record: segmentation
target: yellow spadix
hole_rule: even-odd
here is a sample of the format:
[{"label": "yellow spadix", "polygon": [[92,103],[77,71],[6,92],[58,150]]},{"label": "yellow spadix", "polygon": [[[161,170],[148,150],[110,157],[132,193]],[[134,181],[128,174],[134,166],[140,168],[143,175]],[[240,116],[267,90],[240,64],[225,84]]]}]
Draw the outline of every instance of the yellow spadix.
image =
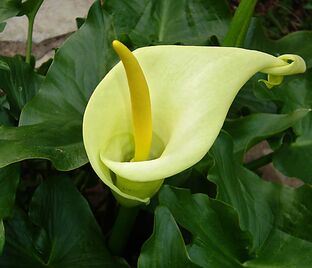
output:
[{"label": "yellow spadix", "polygon": [[158,190],[165,179],[192,166],[204,156],[212,145],[222,126],[229,108],[239,89],[258,71],[270,74],[266,84],[270,87],[281,82],[284,75],[305,72],[305,62],[297,55],[284,55],[278,58],[261,52],[236,48],[187,46],[159,46],[140,48],[131,53],[117,40],[112,44],[122,61],[109,72],[95,90],[88,103],[83,120],[83,138],[88,157],[92,166],[103,182],[111,188],[115,196],[123,205],[131,206],[147,202]]},{"label": "yellow spadix", "polygon": [[132,113],[133,129],[135,148],[133,161],[139,161],[148,160],[150,153],[151,144],[152,140],[152,119],[151,106],[148,86],[143,72],[137,60],[127,47],[118,41],[116,39],[113,43],[113,47],[116,52],[121,60],[124,66],[126,72],[130,94],[131,100]]}]

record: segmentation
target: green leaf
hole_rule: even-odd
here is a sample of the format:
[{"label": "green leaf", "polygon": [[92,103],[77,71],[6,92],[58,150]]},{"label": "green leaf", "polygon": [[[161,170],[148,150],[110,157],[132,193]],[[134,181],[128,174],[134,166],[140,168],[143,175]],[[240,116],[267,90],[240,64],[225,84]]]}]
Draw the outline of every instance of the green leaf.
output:
[{"label": "green leaf", "polygon": [[43,77],[34,72],[34,71],[30,65],[25,63],[22,57],[16,56],[12,58],[6,57],[0,57],[1,62],[7,65],[7,68],[0,69],[0,88],[5,91],[7,99],[10,105],[10,111],[16,120],[18,120],[21,111],[26,103],[28,102],[35,96],[39,89],[43,80]]},{"label": "green leaf", "polygon": [[210,0],[206,1],[182,0],[178,1],[174,0],[157,0],[131,1],[131,6],[127,0],[112,0],[106,2],[104,6],[107,11],[113,15],[118,35],[129,35],[131,40],[136,47],[162,43],[171,44],[177,43],[190,44],[206,44],[210,37],[214,35],[221,38],[225,35],[231,16],[226,1],[214,1]]},{"label": "green leaf", "polygon": [[113,31],[110,17],[103,10],[98,0],[91,8],[86,22],[77,32],[73,34],[57,52],[39,93],[30,103],[26,105],[21,115],[21,125],[28,125],[43,122],[56,122],[59,120],[82,120],[85,107],[92,92],[103,77],[117,61],[117,57],[114,52],[111,46],[111,41],[116,37]]},{"label": "green leaf", "polygon": [[20,12],[22,0],[1,0],[0,5],[0,22],[2,22],[7,19],[15,16]]},{"label": "green leaf", "polygon": [[210,199],[206,195],[200,194],[191,195],[188,190],[176,189],[165,186],[161,189],[159,196],[160,204],[168,207],[177,222],[191,233],[195,239],[189,248],[189,253],[192,261],[203,267],[242,267],[238,264],[248,259],[248,250],[251,246],[249,234],[240,230],[237,213],[230,207],[223,203],[216,200]]},{"label": "green leaf", "polygon": [[[84,110],[92,91],[117,60],[116,56],[111,47],[111,42],[115,37],[111,23],[111,19],[103,10],[98,0],[91,9],[86,22],[77,32],[70,37],[64,45],[56,54],[55,59],[39,92],[24,108],[21,115],[20,124],[24,127],[14,128],[1,128],[0,145],[1,154],[0,159],[0,166],[4,166],[10,163],[30,158],[43,158],[51,160],[59,170],[68,170],[76,168],[84,164],[88,161],[83,147],[81,126]],[[22,125],[32,125],[27,127]]]},{"label": "green leaf", "polygon": [[[230,109],[229,113],[227,117],[230,118],[237,118],[246,113],[247,110],[248,114],[252,113],[277,113],[277,105],[272,100],[268,99],[263,99],[255,96],[254,89],[255,87],[259,86],[260,82],[258,81],[260,78],[264,78],[261,73],[257,73],[248,81],[238,93],[233,102]],[[269,91],[266,88],[261,90]]]},{"label": "green leaf", "polygon": [[3,125],[10,126],[15,124],[13,123],[16,123],[10,115],[9,112],[8,107],[9,109],[9,104],[7,103],[6,96],[1,96],[0,99],[0,126]]},{"label": "green leaf", "polygon": [[309,109],[299,109],[287,114],[264,114],[258,113],[254,114],[234,120],[227,120],[224,125],[224,129],[228,131],[234,139],[234,151],[241,159],[245,152],[257,143],[265,139],[281,132],[292,126],[301,119],[309,113]]},{"label": "green leaf", "polygon": [[[311,229],[309,225],[312,216],[311,197],[311,190],[306,187],[296,195],[289,188],[281,195],[276,197],[275,208],[273,203],[271,204],[276,211],[276,220],[280,224],[281,228],[272,228],[261,247],[255,252],[247,251],[251,247],[248,234],[239,228],[236,210],[219,201],[210,199],[206,196],[199,194],[191,195],[188,190],[176,189],[164,186],[160,193],[160,203],[168,207],[177,222],[190,232],[194,236],[191,244],[187,247],[191,260],[202,267],[222,268],[227,267],[240,268],[244,267],[259,268],[275,267],[280,268],[288,267],[293,268],[302,267],[306,268],[310,267],[312,256]],[[261,219],[259,214],[253,219],[253,223],[260,221],[270,220],[270,218]],[[304,233],[311,239],[305,239],[304,236],[294,236],[294,234]],[[297,229],[288,229],[285,227],[290,225],[297,225]],[[258,199],[253,202],[253,209],[256,210],[261,206],[254,206]],[[240,191],[235,198],[239,199],[242,194]],[[281,197],[280,206],[277,206],[277,200]],[[273,196],[277,193],[273,191],[270,195]],[[282,219],[288,222],[282,224]],[[283,212],[279,213],[280,208]],[[164,250],[168,249],[164,246]],[[243,198],[241,203],[244,203]]]},{"label": "green leaf", "polygon": [[6,62],[1,59],[0,60],[0,70],[3,71],[10,71],[10,67],[9,66]]},{"label": "green leaf", "polygon": [[0,126],[0,144],[1,152],[0,157],[1,167],[5,166],[11,163],[18,162],[27,159],[39,158],[51,160],[54,166],[55,166],[60,170],[68,170],[73,169],[88,161],[84,149],[82,141],[81,120],[75,120],[63,121],[61,118],[57,121],[52,123],[48,122],[41,123],[29,126],[18,127],[20,128]]},{"label": "green leaf", "polygon": [[272,234],[271,232],[269,239],[265,243],[262,249],[257,258],[246,262],[243,267],[258,268],[265,268],[269,267],[280,268],[298,268],[296,267],[305,268],[310,268],[312,261],[312,243],[307,242],[291,236],[280,231],[276,230]]},{"label": "green leaf", "polygon": [[306,183],[312,184],[312,166],[311,168],[312,160],[312,139],[303,142],[297,141],[288,145],[283,145],[273,156],[273,162],[274,166],[284,174],[290,177],[296,177],[302,179]]},{"label": "green leaf", "polygon": [[[295,136],[292,141],[285,142],[273,156],[273,163],[281,172],[290,177],[297,177],[308,183],[312,183],[312,158],[310,157],[312,145],[312,114],[310,113],[300,120],[292,127],[294,131]],[[256,94],[263,99],[272,99],[281,102],[282,111],[286,113],[292,112],[297,109],[312,109],[312,81],[311,79],[312,71],[311,67],[305,74],[286,79],[283,85],[265,94],[262,90],[257,88]]]},{"label": "green leaf", "polygon": [[222,132],[210,151],[216,165],[210,170],[208,179],[217,184],[218,188],[218,192],[217,199],[226,202],[235,208],[239,214],[240,224],[243,230],[247,230],[253,235],[253,247],[254,251],[258,251],[276,228],[279,230],[297,238],[306,240],[312,243],[312,237],[310,228],[308,222],[312,221],[312,205],[310,201],[312,197],[312,189],[307,186],[303,186],[297,189],[282,185],[275,184],[261,180],[257,175],[237,163],[233,155],[233,144],[229,135]]},{"label": "green leaf", "polygon": [[115,259],[109,253],[105,246],[104,238],[98,225],[86,201],[75,188],[69,179],[60,177],[53,177],[42,183],[36,191],[32,199],[30,207],[29,216],[20,211],[16,211],[13,219],[5,221],[6,239],[3,254],[0,258],[0,267],[60,267],[64,268],[81,267],[128,267]]},{"label": "green leaf", "polygon": [[138,263],[138,267],[147,268],[151,267],[155,268],[162,267],[186,267],[184,268],[193,267],[200,267],[191,262],[185,247],[184,243],[183,238],[177,225],[169,210],[165,207],[160,207],[156,208],[155,215],[154,232],[150,238],[145,243],[142,248]]},{"label": "green leaf", "polygon": [[43,0],[27,0],[22,3],[21,13],[26,15],[29,19],[30,20],[34,20],[35,17],[39,9],[43,2]]},{"label": "green leaf", "polygon": [[18,164],[14,164],[0,169],[0,219],[2,219],[11,215],[11,212],[13,208],[15,200],[15,193],[19,182],[20,172],[20,168]]},{"label": "green leaf", "polygon": [[19,181],[20,173],[19,169],[19,165],[15,164],[0,169],[0,255],[1,255],[4,244],[5,239],[4,234],[4,229],[2,221],[5,218],[11,215],[15,200],[15,194]]}]

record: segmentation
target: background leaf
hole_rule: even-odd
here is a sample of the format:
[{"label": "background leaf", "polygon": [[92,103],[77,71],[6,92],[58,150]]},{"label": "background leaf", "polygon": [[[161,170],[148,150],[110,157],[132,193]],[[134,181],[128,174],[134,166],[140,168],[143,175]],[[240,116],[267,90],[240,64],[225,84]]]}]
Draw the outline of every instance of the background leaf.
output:
[{"label": "background leaf", "polygon": [[276,230],[271,233],[269,239],[265,243],[262,249],[257,258],[246,262],[243,267],[258,268],[274,267],[279,268],[286,268],[284,267],[295,268],[300,267],[304,268],[308,268],[311,266],[312,256],[311,258],[312,243],[293,237],[285,233]]},{"label": "background leaf", "polygon": [[81,120],[72,121],[74,120],[65,121],[61,120],[54,122],[48,122],[27,126],[18,127],[20,128],[0,126],[0,141],[1,155],[0,153],[1,166],[5,166],[13,162],[18,162],[27,159],[39,158],[48,159],[60,170],[68,170],[85,163],[88,161],[84,150],[82,141]]},{"label": "background leaf", "polygon": [[20,174],[20,168],[19,164],[14,164],[0,169],[0,219],[10,216],[12,210],[14,205],[15,199],[15,194],[17,186],[18,186]]},{"label": "background leaf", "polygon": [[248,250],[251,245],[248,233],[241,231],[239,227],[237,214],[232,208],[216,200],[210,199],[205,195],[201,194],[191,195],[188,190],[176,189],[164,186],[159,195],[160,204],[168,207],[177,222],[191,233],[194,239],[188,250],[192,261],[203,267],[240,267],[239,263],[248,259]]},{"label": "background leaf", "polygon": [[59,170],[67,170],[76,168],[84,164],[88,161],[83,147],[81,126],[83,113],[89,97],[98,83],[113,65],[117,59],[111,48],[111,42],[115,37],[111,23],[111,19],[103,10],[98,0],[91,9],[86,23],[58,50],[54,61],[38,94],[25,106],[21,115],[20,125],[33,125],[28,127],[10,128],[1,128],[0,148],[3,153],[0,156],[0,166],[30,158],[43,158],[50,159]]},{"label": "background leaf", "polygon": [[[264,267],[262,268],[273,267],[284,268],[309,267],[312,259],[311,254],[312,250],[311,235],[310,229],[302,231],[302,226],[306,226],[311,219],[311,206],[309,200],[311,200],[311,189],[309,189],[309,197],[305,196],[302,191],[299,198],[287,204],[294,196],[289,197],[286,192],[275,199],[282,197],[281,203],[289,207],[279,214],[279,209],[284,207],[275,208],[277,222],[281,222],[281,218],[286,219],[301,229],[301,233],[305,232],[308,239],[294,235],[294,230],[286,232],[282,227],[276,228],[272,228],[266,239],[256,252],[250,251],[251,247],[248,232],[240,231],[236,210],[219,201],[210,199],[207,196],[200,194],[191,195],[188,190],[176,189],[164,186],[159,195],[161,204],[168,207],[177,222],[193,235],[190,245],[187,247],[191,260],[202,267],[224,268],[225,267]],[[304,206],[304,212],[298,210],[299,206]],[[255,217],[252,221],[262,220],[261,218]],[[264,220],[270,220],[270,218],[264,218]],[[237,196],[242,195],[241,191]],[[304,193],[307,194],[307,188]],[[252,220],[249,216],[248,220]]]},{"label": "background leaf", "polygon": [[0,255],[1,255],[5,239],[4,233],[4,229],[2,220],[7,217],[11,215],[15,200],[15,195],[17,187],[19,182],[20,172],[18,164],[14,164],[0,169]]},{"label": "background leaf", "polygon": [[135,46],[136,47],[162,43],[169,44],[179,43],[197,45],[202,44],[206,44],[211,36],[215,35],[222,39],[227,31],[229,22],[231,15],[226,1],[206,1],[182,0],[178,1],[174,0],[155,0],[131,1],[131,5],[127,0],[112,0],[107,2],[104,6],[107,11],[113,15],[118,35],[124,36],[128,35]]},{"label": "background leaf", "polygon": [[287,114],[265,114],[257,113],[237,119],[233,120],[229,120],[225,121],[223,128],[229,132],[234,139],[234,152],[241,160],[244,154],[244,153],[254,145],[259,142],[269,137],[282,132],[293,125],[300,120],[309,113],[309,109],[299,109]]},{"label": "background leaf", "polygon": [[16,56],[12,58],[6,57],[0,57],[1,62],[7,63],[8,69],[0,69],[0,88],[5,91],[7,99],[10,105],[10,112],[17,121],[21,111],[25,104],[31,100],[35,96],[39,89],[43,80],[43,77],[37,74],[32,68],[29,64],[26,64],[21,56]]},{"label": "background leaf", "polygon": [[209,38],[214,35],[222,38],[227,31],[230,17],[230,13],[228,7],[224,1],[196,1],[190,1],[186,0],[178,1],[172,0],[164,1],[151,1],[149,2],[135,27],[130,34],[130,37],[136,44],[141,45],[162,43],[171,44],[177,43],[190,44],[203,44],[208,43]]},{"label": "background leaf", "polygon": [[42,183],[36,191],[32,199],[28,217],[24,212],[17,210],[15,212],[14,218],[5,222],[6,236],[6,241],[3,254],[0,258],[0,266],[5,267],[60,267],[64,268],[81,267],[127,267],[127,265],[123,264],[111,256],[105,246],[104,238],[93,216],[87,203],[74,186],[69,179],[60,177],[53,177]]},{"label": "background leaf", "polygon": [[1,0],[0,5],[0,22],[1,22],[11,17],[13,17],[17,15],[20,11],[22,0]]},{"label": "background leaf", "polygon": [[43,0],[27,0],[22,3],[21,12],[21,13],[26,15],[30,20],[34,20],[35,17],[39,9],[43,2]]},{"label": "background leaf", "polygon": [[260,179],[257,175],[237,163],[233,154],[233,144],[230,137],[222,132],[210,151],[215,163],[214,167],[210,169],[208,179],[217,184],[218,188],[218,192],[217,199],[223,201],[232,206],[237,210],[240,220],[240,225],[243,230],[247,230],[253,235],[253,247],[254,251],[258,251],[270,236],[275,228],[291,236],[312,242],[310,227],[306,228],[302,228],[302,226],[308,226],[308,222],[312,220],[312,207],[310,201],[312,197],[312,189],[307,186],[303,186],[297,189],[264,181]]},{"label": "background leaf", "polygon": [[190,261],[189,257],[184,244],[183,238],[176,223],[169,210],[165,207],[158,207],[155,211],[155,216],[154,231],[151,237],[145,243],[142,248],[138,263],[138,267],[145,268],[154,267],[152,268],[165,267],[183,267],[187,268],[192,267],[200,267]]}]

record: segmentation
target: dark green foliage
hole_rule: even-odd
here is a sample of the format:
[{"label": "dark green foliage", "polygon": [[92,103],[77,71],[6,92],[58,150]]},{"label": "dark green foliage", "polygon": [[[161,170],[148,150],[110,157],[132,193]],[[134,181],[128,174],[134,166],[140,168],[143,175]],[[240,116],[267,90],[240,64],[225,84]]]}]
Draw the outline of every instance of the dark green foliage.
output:
[{"label": "dark green foliage", "polygon": [[[82,119],[88,99],[99,82],[118,60],[111,46],[113,39],[119,39],[132,49],[144,46],[167,44],[192,45],[218,45],[226,43],[263,51],[275,55],[293,53],[303,56],[308,68],[306,73],[288,78],[278,87],[269,90],[257,81],[265,76],[256,74],[244,87],[234,101],[222,131],[210,151],[200,162],[182,173],[169,178],[151,204],[140,212],[136,224],[143,228],[130,236],[132,248],[126,248],[122,254],[133,267],[193,267],[214,268],[243,267],[310,268],[312,261],[312,188],[312,114],[312,34],[306,14],[310,14],[309,3],[297,7],[297,11],[303,15],[297,28],[287,22],[298,1],[281,1],[282,10],[276,10],[275,2],[270,5],[259,0],[256,10],[258,15],[265,10],[266,20],[253,18],[245,39],[248,23],[227,37],[232,15],[227,1],[195,0],[97,0],[92,6],[86,19],[78,20],[79,28],[56,53],[55,58],[39,69],[25,63],[22,56],[0,57],[0,252],[0,267],[51,267],[55,268],[90,267],[130,267],[121,257],[113,257],[105,245],[118,209],[109,192],[99,181],[89,167],[82,140]],[[273,151],[269,159],[284,175],[301,178],[306,183],[298,189],[262,180],[254,171],[247,169],[255,164],[243,165],[244,154],[254,145],[263,140],[269,141]],[[33,20],[43,0],[0,0],[0,33],[4,28],[6,19],[18,15],[26,15]],[[273,40],[267,36],[278,37],[286,34],[283,39]],[[287,34],[296,28],[306,30]],[[264,24],[273,26],[265,29]],[[155,217],[152,226],[152,213]]]}]

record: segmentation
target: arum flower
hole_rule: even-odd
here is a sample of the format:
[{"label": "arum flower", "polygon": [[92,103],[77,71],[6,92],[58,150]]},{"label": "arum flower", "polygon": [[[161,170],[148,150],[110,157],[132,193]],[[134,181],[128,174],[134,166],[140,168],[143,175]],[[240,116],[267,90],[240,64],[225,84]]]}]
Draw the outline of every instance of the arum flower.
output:
[{"label": "arum flower", "polygon": [[114,41],[113,46],[121,60],[104,78],[95,90],[89,101],[84,115],[83,126],[84,145],[92,167],[103,182],[111,188],[115,196],[122,205],[131,206],[147,202],[159,189],[165,179],[190,167],[200,160],[208,151],[219,133],[230,106],[239,90],[255,72],[269,73],[266,85],[271,87],[282,82],[282,76],[304,72],[306,67],[302,58],[295,55],[286,55],[275,57],[265,53],[240,48],[185,46],[157,46],[141,48],[131,52],[120,42]]}]

